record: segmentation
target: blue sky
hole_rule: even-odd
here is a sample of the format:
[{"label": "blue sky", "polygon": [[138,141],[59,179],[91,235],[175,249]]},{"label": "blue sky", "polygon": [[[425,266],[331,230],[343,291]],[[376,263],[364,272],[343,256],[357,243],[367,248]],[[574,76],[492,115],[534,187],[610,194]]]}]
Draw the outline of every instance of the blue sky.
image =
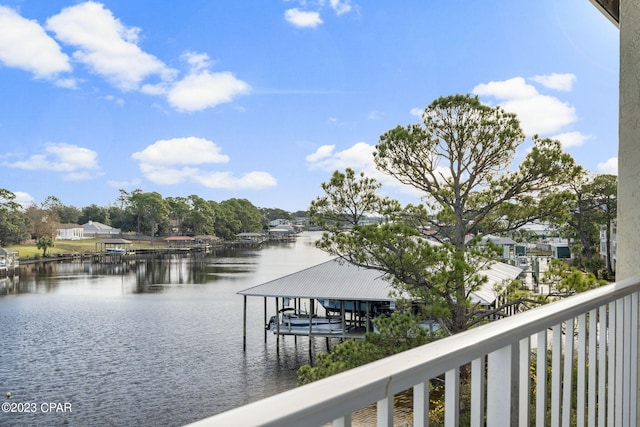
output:
[{"label": "blue sky", "polygon": [[[0,1],[0,187],[14,192],[22,203],[41,203],[48,195],[79,208],[93,204],[105,207],[115,202],[120,190],[156,191],[166,198],[196,194],[210,201],[244,197],[259,207],[276,207],[291,211],[305,210],[335,169],[361,169],[383,182],[383,192],[406,203],[418,203],[418,196],[376,172],[371,155],[380,135],[396,126],[419,122],[418,112],[438,97],[460,93],[478,94],[482,101],[517,113],[526,134],[557,138],[578,163],[593,173],[617,173],[618,31],[588,0],[480,1],[282,0],[191,0],[183,2],[152,0],[88,2],[48,0]],[[529,140],[522,145],[519,156],[531,145]]]}]

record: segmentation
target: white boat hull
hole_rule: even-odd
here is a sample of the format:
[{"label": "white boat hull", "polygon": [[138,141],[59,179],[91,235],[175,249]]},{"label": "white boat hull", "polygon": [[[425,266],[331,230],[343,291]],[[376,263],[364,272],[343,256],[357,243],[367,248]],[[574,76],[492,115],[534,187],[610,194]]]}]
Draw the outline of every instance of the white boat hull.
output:
[{"label": "white boat hull", "polygon": [[343,323],[341,318],[337,317],[324,317],[318,316],[310,317],[307,315],[303,315],[291,313],[284,313],[278,316],[272,316],[266,327],[267,330],[271,330],[274,334],[279,333],[295,333],[308,334],[311,330],[311,334],[315,333],[328,334],[339,334],[343,333]]}]

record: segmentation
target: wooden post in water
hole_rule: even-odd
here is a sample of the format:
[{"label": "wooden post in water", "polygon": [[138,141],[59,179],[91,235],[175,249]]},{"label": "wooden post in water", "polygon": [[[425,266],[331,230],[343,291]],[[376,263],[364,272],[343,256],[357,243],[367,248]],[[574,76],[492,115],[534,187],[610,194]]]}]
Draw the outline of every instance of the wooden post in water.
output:
[{"label": "wooden post in water", "polygon": [[267,311],[267,297],[263,297],[264,303],[264,318],[265,322],[264,339],[265,344],[267,341],[267,327],[269,319],[268,320]]},{"label": "wooden post in water", "polygon": [[247,329],[247,297],[245,294],[243,297],[244,301],[243,314],[243,351],[246,352]]},{"label": "wooden post in water", "polygon": [[370,301],[366,301],[366,323],[365,332],[370,332],[372,328],[371,327],[370,307]]},{"label": "wooden post in water", "polygon": [[[294,300],[294,311],[297,313],[299,313],[301,309],[301,305],[300,300],[299,298],[295,299]],[[294,335],[294,345],[297,349],[297,335]]]},{"label": "wooden post in water", "polygon": [[280,321],[279,310],[278,297],[275,297],[276,318],[276,347],[277,355],[279,355],[280,334]]},{"label": "wooden post in water", "polygon": [[311,362],[312,358],[312,327],[313,319],[315,312],[314,308],[313,299],[309,300],[310,307],[309,314],[308,312],[309,320],[309,335],[308,340],[309,352],[309,357]]},{"label": "wooden post in water", "polygon": [[346,327],[345,308],[345,304],[344,300],[340,300],[341,321],[342,331],[342,333],[343,337],[346,333]]}]

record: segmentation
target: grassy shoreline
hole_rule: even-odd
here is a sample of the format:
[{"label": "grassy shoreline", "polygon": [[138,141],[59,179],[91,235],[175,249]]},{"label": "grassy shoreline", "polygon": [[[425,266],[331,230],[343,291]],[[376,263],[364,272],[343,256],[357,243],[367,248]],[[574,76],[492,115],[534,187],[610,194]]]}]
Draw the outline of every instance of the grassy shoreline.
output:
[{"label": "grassy shoreline", "polygon": [[[85,239],[76,241],[68,240],[55,241],[53,247],[47,249],[47,257],[54,255],[58,256],[62,254],[71,254],[92,253],[100,251],[97,244],[101,239]],[[19,260],[37,259],[42,258],[42,249],[38,249],[35,242],[22,244],[5,246],[5,249],[17,251],[19,255]],[[161,241],[157,241],[152,244],[148,241],[133,241],[133,245],[127,247],[132,250],[141,249],[166,247],[165,243]]]}]

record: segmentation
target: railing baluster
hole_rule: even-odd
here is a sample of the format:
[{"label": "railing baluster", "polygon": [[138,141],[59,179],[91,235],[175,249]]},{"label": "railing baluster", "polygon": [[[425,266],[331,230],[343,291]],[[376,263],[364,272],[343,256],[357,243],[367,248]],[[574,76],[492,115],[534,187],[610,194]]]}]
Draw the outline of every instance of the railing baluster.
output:
[{"label": "railing baluster", "polygon": [[507,346],[493,352],[488,355],[487,379],[487,425],[493,426],[509,424],[511,419],[512,399],[512,367],[514,362],[512,359],[513,346]]},{"label": "railing baluster", "polygon": [[459,423],[459,410],[460,412],[459,396],[460,368],[458,367],[446,372],[445,377],[445,427],[458,427]]},{"label": "railing baluster", "polygon": [[426,381],[413,386],[413,412],[414,410],[413,423],[413,427],[428,427],[429,423],[429,381]]},{"label": "railing baluster", "polygon": [[631,382],[630,385],[630,396],[629,400],[631,417],[629,422],[634,426],[638,420],[638,416],[634,416],[637,412],[638,386],[638,339],[639,325],[638,321],[639,311],[638,293],[634,293],[632,296],[632,307],[631,326],[630,330],[631,338],[630,342],[631,346],[630,375]]},{"label": "railing baluster", "polygon": [[624,383],[623,379],[624,373],[624,306],[624,300],[619,298],[616,302],[616,325],[615,329],[616,341],[616,354],[615,361],[615,410],[614,423],[616,427],[623,427],[623,404],[622,400],[624,397]]},{"label": "railing baluster", "polygon": [[518,375],[519,377],[519,389],[518,393],[519,403],[519,418],[518,416],[519,425],[523,427],[528,427],[530,424],[530,392],[531,380],[530,382],[531,353],[530,336],[520,340],[519,363]]},{"label": "railing baluster", "polygon": [[598,354],[598,394],[597,398],[598,406],[598,427],[605,427],[606,423],[607,395],[606,397],[607,375],[607,340],[608,332],[607,309],[607,305],[606,304],[599,307],[599,322],[598,339],[599,343]]},{"label": "railing baluster", "polygon": [[351,427],[351,414],[347,414],[349,415],[345,415],[345,416],[333,421],[332,426],[333,427]]},{"label": "railing baluster", "polygon": [[624,298],[623,302],[624,312],[623,317],[624,321],[623,342],[624,353],[623,360],[623,403],[623,420],[622,425],[626,427],[631,426],[630,402],[631,390],[630,388],[631,380],[631,327],[632,309],[631,304],[632,300],[632,296],[629,295]]},{"label": "railing baluster", "polygon": [[616,371],[615,367],[616,363],[616,326],[616,302],[609,303],[608,334],[607,354],[608,372],[607,403],[607,425],[613,427],[615,426],[615,401],[616,395],[615,391],[616,377]]},{"label": "railing baluster", "polygon": [[388,427],[393,426],[394,400],[394,396],[389,396],[389,397],[382,399],[377,402],[377,427]]},{"label": "railing baluster", "polygon": [[536,374],[537,381],[536,386],[536,427],[544,427],[546,424],[547,400],[547,330],[545,329],[537,334],[537,345]]},{"label": "railing baluster", "polygon": [[585,426],[586,400],[586,358],[587,322],[587,314],[583,314],[578,317],[577,348],[578,355],[577,362],[577,405],[576,409],[577,423],[578,426]]},{"label": "railing baluster", "polygon": [[[588,394],[587,402],[588,408],[587,415],[588,421],[588,427],[596,427],[596,402],[598,389],[597,378],[597,359],[598,321],[597,310],[594,309],[589,312],[589,327],[587,335],[588,339],[588,382],[587,380]],[[600,371],[600,375],[604,375],[604,371]],[[600,325],[601,330],[604,325]]]},{"label": "railing baluster", "polygon": [[561,403],[561,381],[562,367],[561,363],[562,357],[562,324],[559,324],[552,327],[552,344],[551,389],[551,427],[560,427]]},{"label": "railing baluster", "polygon": [[470,414],[471,418],[471,427],[480,427],[484,426],[485,380],[485,356],[472,361],[471,372],[471,410]]},{"label": "railing baluster", "polygon": [[575,319],[573,318],[565,322],[564,347],[564,366],[563,373],[564,375],[562,387],[562,425],[565,427],[571,427],[571,416],[572,408],[571,401],[572,401],[573,371],[574,339]]}]

